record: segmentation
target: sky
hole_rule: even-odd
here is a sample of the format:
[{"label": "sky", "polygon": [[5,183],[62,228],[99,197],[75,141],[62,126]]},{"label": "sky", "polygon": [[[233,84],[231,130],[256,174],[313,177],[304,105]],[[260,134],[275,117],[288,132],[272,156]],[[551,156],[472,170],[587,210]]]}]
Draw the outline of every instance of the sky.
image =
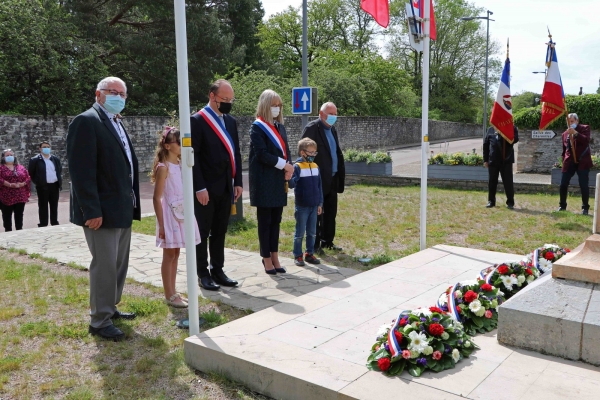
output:
[{"label": "sky", "polygon": [[[469,0],[472,4],[493,12],[490,24],[490,40],[496,40],[504,45],[510,38],[511,90],[512,95],[523,91],[542,92],[544,81],[544,74],[532,74],[533,71],[544,71],[545,54],[548,37],[547,26],[549,27],[556,45],[556,52],[565,94],[578,94],[581,86],[584,93],[595,93],[600,84],[600,18],[600,0]],[[283,11],[289,6],[298,7],[302,6],[302,0],[262,0],[266,18],[271,15]],[[498,83],[490,82],[491,87],[496,88]],[[505,59],[505,52],[501,58]]]}]

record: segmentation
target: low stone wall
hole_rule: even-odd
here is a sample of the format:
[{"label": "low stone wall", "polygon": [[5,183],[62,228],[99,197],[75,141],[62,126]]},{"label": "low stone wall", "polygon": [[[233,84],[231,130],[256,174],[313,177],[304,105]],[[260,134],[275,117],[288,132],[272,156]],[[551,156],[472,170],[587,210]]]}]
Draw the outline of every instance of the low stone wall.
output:
[{"label": "low stone wall", "polygon": [[[21,164],[26,164],[28,159],[38,153],[38,145],[44,139],[51,143],[53,153],[60,158],[65,169],[65,176],[69,176],[66,160],[66,136],[69,124],[73,117],[61,116],[0,116],[0,149],[12,148]],[[390,148],[421,143],[421,120],[412,118],[372,117],[340,117],[336,124],[342,148],[377,149]],[[152,167],[153,155],[157,141],[157,134],[169,120],[165,117],[126,116],[123,122],[130,136],[140,163],[140,175],[147,175]],[[469,138],[479,136],[480,125],[438,121],[429,121],[429,141]],[[247,160],[249,149],[249,128],[255,118],[243,116],[237,117],[240,145],[243,159]],[[296,143],[301,138],[301,116],[285,117],[285,124],[292,152],[295,156]]]},{"label": "low stone wall", "polygon": [[[532,130],[525,130],[519,133],[519,137],[517,157],[517,172],[523,172],[546,173],[551,171],[553,165],[558,161],[562,154],[562,145],[561,136],[564,131],[554,131],[557,135],[552,139],[532,139]],[[593,146],[594,142],[594,137],[600,133],[599,131],[592,131],[591,137],[592,145],[592,152],[597,151]]]}]

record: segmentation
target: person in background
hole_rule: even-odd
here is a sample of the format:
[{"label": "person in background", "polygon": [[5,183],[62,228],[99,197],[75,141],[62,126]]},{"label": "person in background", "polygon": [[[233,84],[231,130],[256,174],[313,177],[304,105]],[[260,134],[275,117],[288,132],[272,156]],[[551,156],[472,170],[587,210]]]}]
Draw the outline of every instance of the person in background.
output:
[{"label": "person in background", "polygon": [[341,251],[342,249],[333,243],[336,232],[336,220],[338,204],[338,193],[344,193],[345,173],[345,167],[343,154],[340,147],[337,130],[334,126],[337,120],[337,108],[333,102],[326,102],[321,107],[318,119],[308,123],[303,130],[302,138],[311,138],[320,150],[314,161],[319,167],[321,175],[324,200],[322,215],[318,218],[316,244],[315,252],[320,253],[322,248],[326,248]]},{"label": "person in background", "polygon": [[489,127],[483,146],[483,153],[484,165],[488,170],[489,177],[488,188],[488,199],[487,208],[495,207],[496,203],[496,194],[499,174],[502,178],[502,181],[507,199],[506,202],[508,208],[513,210],[514,206],[513,164],[514,162],[514,150],[513,146],[519,141],[518,134],[518,129],[514,125],[514,140],[512,144],[508,143],[493,127]]},{"label": "person in background", "polygon": [[[312,139],[304,138],[299,141],[298,146],[298,153],[300,157],[294,165],[294,171],[290,182],[290,186],[294,187],[295,199],[295,211],[296,227],[295,231],[293,253],[296,266],[305,266],[304,261],[313,264],[320,264],[320,260],[314,256],[314,249],[316,234],[317,216],[321,214],[323,203],[323,195],[320,175],[318,165],[313,162],[318,153],[316,144]],[[302,244],[303,237],[306,232],[306,251],[303,258]]]},{"label": "person in background", "polygon": [[12,231],[12,219],[14,214],[15,229],[20,231],[23,227],[23,218],[25,205],[28,201],[30,196],[30,177],[26,168],[18,163],[13,151],[11,149],[7,149],[2,152],[0,159],[0,197],[3,225],[6,232]]},{"label": "person in background", "polygon": [[281,97],[274,90],[265,90],[259,97],[256,114],[256,119],[251,126],[250,131],[249,170],[250,205],[257,208],[258,235],[263,266],[266,273],[272,275],[287,272],[281,265],[278,256],[280,225],[282,219],[283,207],[287,205],[287,196],[288,184],[293,172],[293,167],[290,161],[290,154],[286,132],[283,122]]},{"label": "person in background", "polygon": [[59,225],[58,218],[58,207],[59,193],[62,189],[62,166],[59,158],[51,154],[51,147],[48,142],[44,141],[39,144],[40,153],[29,160],[28,171],[32,181],[35,185],[38,198],[39,227],[44,227],[48,226],[48,218],[50,214],[50,225]]},{"label": "person in background", "polygon": [[588,215],[589,211],[589,173],[593,163],[591,156],[590,143],[590,126],[581,124],[578,115],[574,113],[568,114],[569,128],[562,135],[562,156],[563,160],[559,207],[557,211],[565,211],[567,206],[567,201],[568,187],[571,179],[576,172],[578,176],[582,200],[582,215]]}]

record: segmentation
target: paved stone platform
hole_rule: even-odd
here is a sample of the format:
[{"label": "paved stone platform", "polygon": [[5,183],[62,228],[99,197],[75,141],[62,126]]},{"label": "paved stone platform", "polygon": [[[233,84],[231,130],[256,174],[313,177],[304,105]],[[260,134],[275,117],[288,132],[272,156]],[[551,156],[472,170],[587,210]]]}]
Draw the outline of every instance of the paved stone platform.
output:
[{"label": "paved stone platform", "polygon": [[[199,289],[200,294],[204,297],[219,301],[240,308],[256,311],[270,307],[281,302],[287,302],[305,294],[343,280],[357,274],[356,270],[326,265],[299,267],[295,266],[292,259],[282,259],[281,264],[288,270],[288,274],[266,275],[261,264],[261,257],[257,254],[245,251],[226,249],[225,256],[225,270],[228,275],[239,282],[239,286],[232,288],[224,288],[216,292]],[[68,263],[73,262],[88,267],[91,259],[82,228],[71,224],[0,233],[0,247],[23,249],[29,254],[37,253],[46,257],[56,258],[59,262]],[[140,282],[145,282],[162,288],[162,281],[160,268],[162,260],[162,249],[155,247],[155,236],[132,233],[130,261],[128,277]],[[177,278],[177,289],[181,292],[187,292],[187,281],[185,261],[185,249],[181,250]]]},{"label": "paved stone platform", "polygon": [[555,278],[559,278],[591,283],[600,284],[600,234],[594,234],[587,238],[584,244],[554,263],[551,275]]},{"label": "paved stone platform", "polygon": [[389,378],[378,372],[368,371],[365,364],[378,327],[389,322],[403,310],[432,305],[442,291],[457,281],[474,278],[479,269],[492,263],[521,259],[521,256],[448,246],[437,246],[333,284],[310,293],[189,338],[184,343],[186,363],[202,371],[218,371],[256,391],[277,399],[346,399],[378,400],[385,398],[454,399],[596,399],[600,390],[600,369],[586,364],[501,345],[496,339],[495,332],[475,336],[475,341],[481,348],[468,359],[462,360],[456,368],[439,373],[426,373],[417,379],[405,374],[400,377]]}]

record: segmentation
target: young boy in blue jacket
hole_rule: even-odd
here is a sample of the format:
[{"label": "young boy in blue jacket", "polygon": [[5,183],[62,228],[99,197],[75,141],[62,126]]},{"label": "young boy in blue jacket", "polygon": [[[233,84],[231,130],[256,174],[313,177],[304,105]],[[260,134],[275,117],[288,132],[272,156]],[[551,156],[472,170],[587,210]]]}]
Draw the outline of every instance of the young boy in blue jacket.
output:
[{"label": "young boy in blue jacket", "polygon": [[[314,163],[314,159],[317,154],[317,145],[311,138],[304,138],[299,141],[298,148],[299,157],[294,165],[294,170],[289,186],[294,188],[295,198],[295,214],[296,224],[293,253],[296,266],[305,266],[304,261],[313,264],[320,264],[320,260],[314,256],[314,248],[316,235],[317,217],[322,213],[323,197],[321,178],[317,164]],[[302,242],[306,231],[306,251],[303,257]]]}]

